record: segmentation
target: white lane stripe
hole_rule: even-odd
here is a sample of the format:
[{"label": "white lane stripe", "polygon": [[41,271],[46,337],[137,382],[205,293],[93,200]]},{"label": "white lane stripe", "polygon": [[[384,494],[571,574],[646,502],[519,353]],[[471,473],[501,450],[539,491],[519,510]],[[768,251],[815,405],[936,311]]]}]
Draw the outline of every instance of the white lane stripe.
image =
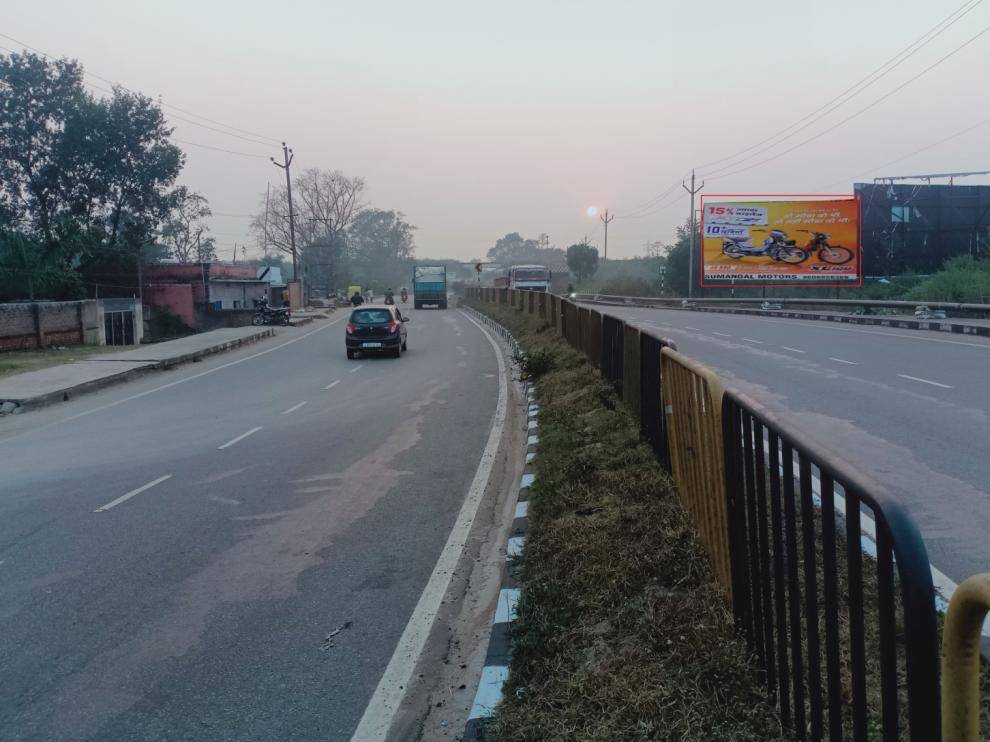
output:
[{"label": "white lane stripe", "polygon": [[954,387],[942,383],[929,380],[905,374],[897,374],[897,376],[903,378],[922,383],[924,383],[938,387],[947,389],[951,389]]},{"label": "white lane stripe", "polygon": [[103,512],[110,509],[151,488],[171,478],[172,474],[168,474],[151,481],[142,486],[137,488],[94,510],[94,512]]},{"label": "white lane stripe", "polygon": [[[865,330],[847,327],[835,326],[829,326],[837,323],[825,321],[819,325],[814,322],[805,321],[807,325],[815,329],[842,332],[877,335],[887,337],[895,337],[926,342],[960,345],[990,350],[990,343],[978,343],[944,339],[932,337],[926,337],[919,332],[916,336],[897,332],[887,332],[872,330]],[[763,323],[794,325],[795,320],[777,320],[747,317]],[[731,317],[742,318],[738,315],[725,315]],[[934,333],[939,331],[931,331]]]},{"label": "white lane stripe", "polygon": [[289,408],[281,413],[282,415],[286,415],[291,413],[297,410],[307,404],[307,401],[303,401]]},{"label": "white lane stripe", "polygon": [[[507,390],[506,367],[500,347],[485,328],[466,313],[462,311],[467,320],[477,327],[494,351],[499,379],[499,393],[488,439],[477,469],[455,523],[427,584],[407,624],[385,671],[374,692],[352,737],[352,742],[383,742],[402,701],[416,665],[422,653],[444,597],[464,548],[490,479],[499,445],[504,433],[507,405]],[[504,674],[497,690],[500,698]]]},{"label": "white lane stripe", "polygon": [[485,666],[482,671],[481,679],[469,716],[469,720],[490,716],[502,698],[502,688],[508,676],[508,666]]},{"label": "white lane stripe", "polygon": [[794,352],[803,354],[807,352],[806,351],[787,346],[781,346],[783,349]]},{"label": "white lane stripe", "polygon": [[742,340],[753,343],[759,344],[763,344],[763,341],[761,341],[749,338],[743,337]]},{"label": "white lane stripe", "polygon": [[695,331],[703,331],[699,328],[689,326],[685,326],[685,329]]},{"label": "white lane stripe", "polygon": [[829,357],[829,360],[840,363],[848,365],[859,365],[858,363],[834,357]]},{"label": "white lane stripe", "polygon": [[218,447],[218,450],[224,450],[262,429],[262,426],[257,426],[238,436]]},{"label": "white lane stripe", "polygon": [[516,588],[503,588],[499,593],[495,615],[492,624],[507,623],[515,620],[516,615],[516,611],[520,596],[520,589]]},{"label": "white lane stripe", "polygon": [[51,427],[78,419],[149,395],[217,372],[264,355],[274,352],[324,330],[345,319],[341,317],[293,339],[246,357],[225,363],[215,367],[169,383],[70,416],[32,429],[19,434],[0,439],[0,444],[32,434]]},{"label": "white lane stripe", "polygon": [[355,373],[360,370],[363,366],[365,364],[361,364],[351,369],[350,373]]},{"label": "white lane stripe", "polygon": [[724,337],[731,337],[731,335],[729,334],[718,332],[713,331],[712,334]]},{"label": "white lane stripe", "polygon": [[336,380],[324,387],[324,390],[328,390],[340,383],[340,380]]}]

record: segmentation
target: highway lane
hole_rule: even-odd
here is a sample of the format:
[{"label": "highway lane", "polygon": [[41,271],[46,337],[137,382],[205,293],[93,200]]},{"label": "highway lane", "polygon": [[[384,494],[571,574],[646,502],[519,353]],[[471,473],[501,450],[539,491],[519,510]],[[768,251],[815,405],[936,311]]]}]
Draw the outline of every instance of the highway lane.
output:
[{"label": "highway lane", "polygon": [[603,306],[597,309],[629,320],[676,342],[678,349],[713,368],[731,384],[776,409],[796,416],[795,423],[812,437],[845,457],[850,463],[891,486],[910,508],[925,538],[932,562],[956,581],[990,568],[990,459],[987,455],[990,421],[990,341],[947,333],[843,326],[825,322],[699,312]]},{"label": "highway lane", "polygon": [[488,434],[498,389],[496,357],[481,331],[457,311],[410,311],[409,352],[401,359],[345,359],[342,320],[285,330],[269,341],[0,423],[0,665],[3,669],[0,724],[3,739],[349,740],[429,577],[477,468]]}]

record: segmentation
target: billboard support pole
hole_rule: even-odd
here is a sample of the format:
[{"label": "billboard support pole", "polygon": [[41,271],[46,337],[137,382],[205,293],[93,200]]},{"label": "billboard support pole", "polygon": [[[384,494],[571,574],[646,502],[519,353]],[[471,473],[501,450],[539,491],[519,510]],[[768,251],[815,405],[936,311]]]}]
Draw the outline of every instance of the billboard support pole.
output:
[{"label": "billboard support pole", "polygon": [[689,275],[688,298],[693,298],[694,262],[696,233],[695,212],[695,195],[704,188],[704,180],[699,186],[695,187],[695,172],[692,168],[691,179],[691,185],[690,189],[682,180],[682,187],[691,195],[690,212],[690,230],[689,253]]}]

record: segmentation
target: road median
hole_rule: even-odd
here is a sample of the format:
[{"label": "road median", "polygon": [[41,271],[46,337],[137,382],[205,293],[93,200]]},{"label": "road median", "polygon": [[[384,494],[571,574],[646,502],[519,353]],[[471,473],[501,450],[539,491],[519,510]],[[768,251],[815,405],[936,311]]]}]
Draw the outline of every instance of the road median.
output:
[{"label": "road median", "polygon": [[610,385],[546,323],[506,308],[484,307],[486,311],[514,333],[531,363],[523,363],[539,375],[536,386],[540,415],[540,451],[530,497],[527,537],[521,565],[522,591],[512,631],[512,660],[502,702],[485,727],[486,740],[598,739],[703,740],[764,740],[781,738],[781,727],[744,645],[733,633],[731,614],[696,535],[676,496],[672,480],[658,465],[651,450],[640,443],[638,426]]}]

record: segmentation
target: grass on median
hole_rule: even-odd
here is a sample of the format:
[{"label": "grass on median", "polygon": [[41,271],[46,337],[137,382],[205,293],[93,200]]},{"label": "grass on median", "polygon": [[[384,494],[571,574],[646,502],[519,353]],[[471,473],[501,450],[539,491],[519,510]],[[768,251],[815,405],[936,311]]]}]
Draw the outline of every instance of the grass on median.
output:
[{"label": "grass on median", "polygon": [[10,376],[21,373],[86,359],[94,355],[110,352],[120,351],[121,347],[88,345],[79,345],[75,346],[59,346],[61,350],[55,347],[40,349],[8,351],[0,353],[0,378]]},{"label": "grass on median", "polygon": [[638,425],[594,369],[547,326],[510,310],[484,308],[512,330],[530,357],[540,357],[540,445],[522,573],[524,587],[513,632],[513,659],[504,701],[486,729],[486,738],[496,740],[769,740],[782,738],[779,723],[742,644],[733,634],[729,610],[714,583],[709,564],[667,476],[657,464],[651,451],[639,442]]}]

